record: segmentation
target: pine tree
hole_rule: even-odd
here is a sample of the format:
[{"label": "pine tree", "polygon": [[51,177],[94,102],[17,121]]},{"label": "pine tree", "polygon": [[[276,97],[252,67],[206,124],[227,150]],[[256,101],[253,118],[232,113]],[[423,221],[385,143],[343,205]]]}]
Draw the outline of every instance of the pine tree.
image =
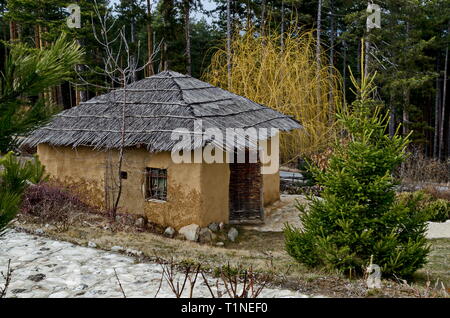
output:
[{"label": "pine tree", "polygon": [[16,44],[11,47],[11,51],[6,62],[4,71],[0,79],[0,153],[5,153],[15,148],[17,137],[28,132],[47,119],[51,114],[52,109],[45,105],[42,93],[47,89],[71,78],[75,64],[81,60],[82,52],[77,44],[66,39],[63,34],[51,47],[44,49],[31,49],[23,44]]},{"label": "pine tree", "polygon": [[389,276],[394,275],[406,277],[411,275],[425,264],[429,248],[425,239],[427,217],[422,211],[415,208],[415,202],[403,204],[396,201],[394,187],[396,183],[391,173],[405,159],[405,149],[409,141],[407,137],[403,137],[397,133],[392,136],[386,135],[388,116],[382,114],[380,104],[372,98],[375,89],[372,78],[362,77],[360,84],[352,77],[356,92],[357,98],[349,111],[344,111],[337,116],[343,128],[344,140],[337,140],[327,169],[323,171],[317,168],[312,168],[315,178],[324,189],[320,198],[311,198],[309,210],[300,206],[302,229],[297,229],[287,225],[285,231],[286,248],[289,254],[300,262],[310,266],[321,266],[331,269],[337,269],[345,273],[361,273],[371,260],[381,267],[383,275]]}]

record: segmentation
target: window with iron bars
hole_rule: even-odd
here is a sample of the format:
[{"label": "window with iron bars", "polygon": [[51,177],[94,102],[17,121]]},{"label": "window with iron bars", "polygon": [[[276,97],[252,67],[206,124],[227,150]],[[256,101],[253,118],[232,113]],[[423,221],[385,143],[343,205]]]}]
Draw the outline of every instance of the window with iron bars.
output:
[{"label": "window with iron bars", "polygon": [[146,168],[146,199],[153,199],[167,201],[167,169],[151,168]]}]

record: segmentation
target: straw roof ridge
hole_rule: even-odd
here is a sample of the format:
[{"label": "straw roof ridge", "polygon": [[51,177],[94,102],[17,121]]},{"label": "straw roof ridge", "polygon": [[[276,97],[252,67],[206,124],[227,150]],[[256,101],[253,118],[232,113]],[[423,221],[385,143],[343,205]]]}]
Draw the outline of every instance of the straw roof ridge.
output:
[{"label": "straw roof ridge", "polygon": [[[204,133],[207,128],[217,128],[225,135],[227,128],[275,128],[282,131],[288,131],[303,127],[295,119],[243,97],[186,75],[171,71],[165,71],[132,83],[123,88],[116,89],[81,103],[77,106],[58,113],[45,125],[35,130],[21,143],[33,147],[41,143],[57,146],[89,146],[98,149],[121,148],[122,107],[125,107],[125,147],[144,146],[151,152],[178,150],[191,150],[212,143],[223,146],[220,142]],[[244,147],[254,143],[256,136],[244,135],[236,136],[237,147]],[[183,141],[171,139],[173,133],[177,133]],[[224,145],[230,151],[234,145]],[[198,125],[201,118],[201,131]],[[269,131],[268,139],[273,133]]]}]

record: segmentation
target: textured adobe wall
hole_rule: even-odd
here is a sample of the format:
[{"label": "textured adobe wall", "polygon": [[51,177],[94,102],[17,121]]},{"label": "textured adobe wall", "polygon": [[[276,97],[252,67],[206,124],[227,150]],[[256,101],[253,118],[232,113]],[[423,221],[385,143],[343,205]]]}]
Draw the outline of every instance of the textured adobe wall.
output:
[{"label": "textured adobe wall", "polygon": [[[193,163],[176,164],[172,162],[169,152],[152,154],[144,149],[134,148],[125,150],[122,170],[128,173],[127,179],[123,179],[123,190],[119,206],[120,212],[124,212],[142,215],[146,215],[150,221],[166,226],[171,226],[177,229],[185,225],[195,223],[201,226],[205,226],[212,222],[222,222],[227,223],[229,219],[229,184],[230,172],[228,163],[199,164]],[[106,177],[112,174],[117,175],[117,167],[118,151],[95,151],[88,147],[57,147],[41,144],[38,148],[38,154],[40,159],[53,179],[69,186],[76,191],[84,201],[100,208],[106,208],[105,201],[105,180],[111,180]],[[144,196],[145,167],[163,168],[168,170],[168,202],[147,201]],[[277,201],[279,197],[279,172],[269,175],[263,175],[263,191],[264,205]],[[114,188],[107,193],[114,194]],[[111,186],[111,182],[106,183]]]},{"label": "textured adobe wall", "polygon": [[197,223],[201,226],[206,226],[213,222],[219,222],[229,223],[229,186],[230,174],[229,165],[226,163],[218,163],[206,164],[206,163],[202,165],[201,176],[201,191],[202,195],[201,202],[202,206],[201,211],[201,223]]},{"label": "textured adobe wall", "polygon": [[[275,174],[263,174],[263,202],[264,206],[272,204],[280,199],[280,186],[279,169]],[[272,155],[271,151],[272,141],[273,140],[269,139],[266,150],[268,150],[268,155]],[[279,147],[275,147],[275,151],[279,154]],[[278,161],[278,154],[276,157],[275,155],[271,157],[275,157]]]},{"label": "textured adobe wall", "polygon": [[104,159],[105,153],[91,150],[91,148],[85,147],[79,147],[75,149],[68,147],[55,147],[44,144],[40,144],[37,148],[37,152],[40,160],[45,166],[47,172],[53,180],[68,186],[87,203],[100,208],[104,208]]},{"label": "textured adobe wall", "polygon": [[[144,215],[152,222],[165,226],[171,226],[177,229],[185,225],[193,223],[201,224],[201,202],[200,198],[201,184],[200,178],[201,172],[201,164],[174,164],[171,159],[169,152],[151,153],[144,149],[136,149],[127,149],[124,153],[124,157],[122,171],[127,172],[127,179],[123,179],[123,187],[121,199],[119,203],[119,209],[123,212]],[[147,167],[165,169],[167,169],[167,182],[168,186],[167,193],[167,201],[147,200],[144,193],[145,187],[145,171]],[[117,167],[118,151],[110,151],[111,167]]]},{"label": "textured adobe wall", "polygon": [[274,173],[276,174],[266,174],[262,175],[263,177],[263,198],[264,206],[270,205],[271,204],[279,200],[280,198],[280,182],[279,173]]}]

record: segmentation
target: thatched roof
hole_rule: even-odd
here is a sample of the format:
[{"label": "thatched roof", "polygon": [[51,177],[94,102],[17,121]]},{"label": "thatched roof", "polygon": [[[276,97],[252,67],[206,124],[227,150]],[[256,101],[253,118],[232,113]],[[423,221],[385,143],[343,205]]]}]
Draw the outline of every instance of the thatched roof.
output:
[{"label": "thatched roof", "polygon": [[[170,71],[165,71],[133,83],[127,86],[126,92],[122,89],[117,89],[103,95],[95,97],[77,106],[56,114],[49,123],[31,133],[25,140],[23,144],[33,147],[41,143],[57,146],[91,146],[97,148],[120,148],[121,144],[122,110],[123,102],[126,106],[125,135],[124,147],[145,146],[150,152],[171,151],[179,141],[171,140],[171,133],[184,128],[193,131],[196,120],[202,119],[202,128],[217,127],[225,134],[225,128],[277,128],[283,131],[301,128],[300,124],[290,117],[252,101],[189,76]],[[186,145],[182,149],[195,148],[201,145],[197,144],[193,147]],[[203,140],[202,146],[211,141]]]}]

